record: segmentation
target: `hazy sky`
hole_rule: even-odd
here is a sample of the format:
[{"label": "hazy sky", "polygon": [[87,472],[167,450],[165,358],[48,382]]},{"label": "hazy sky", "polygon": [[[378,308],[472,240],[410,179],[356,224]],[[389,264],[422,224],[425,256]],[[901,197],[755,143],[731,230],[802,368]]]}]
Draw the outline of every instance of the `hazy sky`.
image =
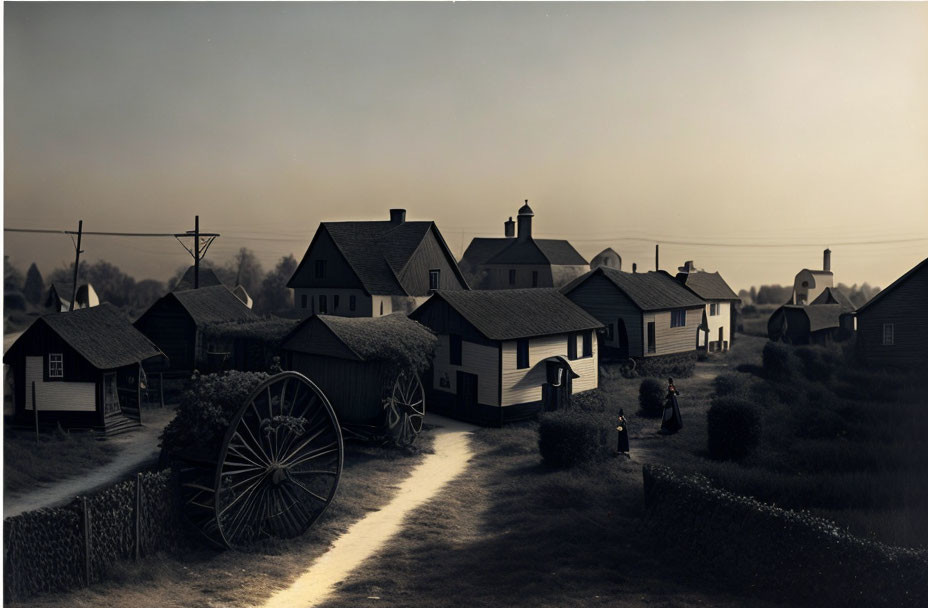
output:
[{"label": "hazy sky", "polygon": [[[86,230],[184,231],[199,212],[202,228],[223,233],[208,255],[220,263],[241,245],[255,249],[267,269],[285,253],[301,257],[320,220],[386,219],[389,207],[406,207],[409,219],[434,219],[457,256],[472,237],[501,235],[503,222],[527,197],[535,211],[535,235],[568,238],[587,259],[608,245],[620,252],[627,268],[654,269],[654,242],[661,242],[661,268],[675,268],[689,258],[705,269],[719,269],[735,289],[763,283],[789,283],[801,267],[820,268],[822,248],[831,246],[837,281],[885,285],[928,255],[928,4],[528,4],[167,4],[5,3],[5,226],[72,229],[82,217]],[[138,278],[165,279],[190,259],[176,241],[87,237],[85,259],[107,259]],[[44,273],[71,261],[74,249],[68,237],[6,234],[4,250],[22,270],[35,259]],[[868,245],[848,244],[922,237],[918,242]]]}]

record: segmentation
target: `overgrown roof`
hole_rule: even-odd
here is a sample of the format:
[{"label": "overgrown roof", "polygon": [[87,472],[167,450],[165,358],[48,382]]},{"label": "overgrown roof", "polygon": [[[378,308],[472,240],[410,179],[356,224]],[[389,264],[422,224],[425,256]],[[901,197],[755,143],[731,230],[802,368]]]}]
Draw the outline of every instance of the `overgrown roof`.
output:
[{"label": "overgrown roof", "polygon": [[[116,307],[108,303],[67,312],[52,313],[39,318],[27,332],[36,331],[38,327],[45,325],[73,348],[92,365],[99,370],[112,369],[143,361],[152,357],[164,356],[161,350],[132,325],[124,314]],[[8,353],[14,353],[16,348],[15,342]]]},{"label": "overgrown roof", "polygon": [[881,300],[884,295],[891,292],[921,270],[928,268],[928,257],[901,276],[887,287],[872,297],[871,299],[858,309],[857,313],[864,311]]},{"label": "overgrown roof", "polygon": [[566,295],[598,273],[607,279],[626,295],[641,311],[653,311],[677,308],[688,308],[706,305],[704,301],[664,271],[654,271],[642,273],[628,273],[605,267],[600,267],[576,279],[561,289]]},{"label": "overgrown roof", "polygon": [[[439,291],[432,297],[443,300],[487,338],[493,340],[509,340],[558,334],[602,328],[600,322],[571,301],[558,290],[549,288],[527,289],[452,291]],[[418,311],[413,311],[412,316],[416,318]],[[428,307],[430,301],[419,308]]]},{"label": "overgrown roof", "polygon": [[731,300],[740,301],[740,299],[734,291],[728,285],[718,272],[713,272],[697,271],[699,272],[679,273],[677,276],[680,281],[697,295],[705,300]]},{"label": "overgrown roof", "polygon": [[[200,288],[221,285],[223,284],[213,269],[201,267],[199,270],[198,283]],[[180,291],[194,289],[194,278],[195,270],[194,266],[190,266],[185,272],[183,276],[172,291]]]},{"label": "overgrown roof", "polygon": [[227,321],[206,325],[203,329],[204,335],[209,337],[226,338],[244,338],[255,339],[272,344],[278,343],[286,336],[300,323],[300,319],[293,319],[278,317],[272,317],[263,319]]},{"label": "overgrown roof", "polygon": [[260,317],[242,303],[229,289],[222,285],[173,292],[163,297],[167,298],[174,297],[191,317],[198,327],[213,323],[236,321],[258,320]]}]

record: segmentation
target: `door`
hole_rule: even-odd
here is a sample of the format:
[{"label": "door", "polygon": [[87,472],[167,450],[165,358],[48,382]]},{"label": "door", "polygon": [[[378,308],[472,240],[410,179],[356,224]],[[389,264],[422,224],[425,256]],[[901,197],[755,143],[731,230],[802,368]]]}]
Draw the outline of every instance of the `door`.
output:
[{"label": "door", "polygon": [[117,386],[116,373],[108,373],[103,375],[104,413],[106,415],[121,412],[120,407]]},{"label": "door", "polygon": [[723,352],[724,348],[724,328],[720,326],[719,330],[719,334],[718,343],[719,341],[718,350]]},{"label": "door", "polygon": [[617,322],[617,327],[619,350],[620,357],[627,358],[629,355],[629,341],[627,329],[624,320],[620,318]]},{"label": "door", "polygon": [[459,410],[466,415],[476,415],[478,380],[478,375],[459,371],[457,373],[457,393]]},{"label": "door", "polygon": [[656,337],[655,322],[647,322],[647,353],[656,353]]},{"label": "door", "polygon": [[556,384],[552,383],[546,383],[543,387],[543,407],[545,412],[553,412],[568,406],[571,392],[571,385],[572,381],[569,372],[562,367],[558,370],[560,374],[559,380]]}]

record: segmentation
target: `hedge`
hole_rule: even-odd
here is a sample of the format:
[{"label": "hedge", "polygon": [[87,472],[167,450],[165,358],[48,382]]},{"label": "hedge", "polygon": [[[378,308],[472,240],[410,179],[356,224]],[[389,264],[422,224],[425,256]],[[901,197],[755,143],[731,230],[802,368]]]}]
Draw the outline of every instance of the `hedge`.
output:
[{"label": "hedge", "polygon": [[697,358],[696,350],[682,353],[636,358],[636,373],[641,377],[655,377],[665,379],[670,377],[677,378],[690,377],[694,371]]},{"label": "hedge", "polygon": [[804,512],[788,511],[713,487],[705,477],[694,475],[682,477],[663,466],[645,466],[643,470],[647,528],[657,544],[666,548],[662,559],[675,561],[688,568],[698,568],[706,576],[724,577],[725,584],[743,593],[755,595],[760,590],[781,600],[807,602],[814,605],[919,607],[928,605],[928,551],[894,547],[853,536],[833,522]]},{"label": "hedge", "polygon": [[570,467],[601,458],[605,455],[606,424],[604,416],[568,410],[546,413],[540,416],[538,429],[539,437],[539,450],[545,464],[554,467]]},{"label": "hedge", "polygon": [[641,381],[639,388],[639,414],[645,417],[651,417],[655,418],[662,416],[666,394],[666,386],[657,380],[652,378],[647,378]]}]

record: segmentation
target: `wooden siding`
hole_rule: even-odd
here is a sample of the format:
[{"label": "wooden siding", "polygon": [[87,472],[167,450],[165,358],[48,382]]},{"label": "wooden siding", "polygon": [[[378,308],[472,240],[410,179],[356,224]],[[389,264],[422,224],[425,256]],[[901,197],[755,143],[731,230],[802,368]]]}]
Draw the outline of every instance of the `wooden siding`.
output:
[{"label": "wooden siding", "polygon": [[[356,289],[363,290],[363,285],[324,227],[320,225],[301,262],[295,277],[294,288],[327,288]],[[326,271],[324,278],[315,278],[315,264],[316,260],[326,260]]]},{"label": "wooden siding", "polygon": [[[568,334],[557,335],[529,339],[529,367],[524,369],[517,369],[517,341],[506,341],[502,343],[502,406],[507,406],[540,401],[542,397],[542,386],[547,383],[547,370],[546,359],[559,356],[567,360],[568,350]],[[579,377],[573,380],[572,393],[578,393],[598,387],[598,352],[595,338],[593,344],[593,356],[569,361],[570,366]],[[583,354],[581,349],[577,354]]]},{"label": "wooden siding", "polygon": [[448,334],[439,334],[439,340],[433,360],[432,390],[457,395],[457,371],[478,375],[478,404],[499,406],[499,347],[462,340],[462,352],[461,365],[451,365],[450,360],[450,347]]},{"label": "wooden siding", "polygon": [[133,325],[153,342],[168,358],[167,364],[161,359],[146,367],[154,371],[187,372],[194,370],[198,333],[195,324],[178,301],[172,298],[164,298],[155,303]]},{"label": "wooden siding", "polygon": [[40,411],[69,411],[92,412],[96,411],[96,382],[44,381],[44,372],[47,361],[46,357],[36,356],[26,356],[25,361],[25,382],[26,390],[25,409],[32,411],[33,407],[31,384],[35,382],[36,399]]},{"label": "wooden siding", "polygon": [[[873,364],[906,367],[928,364],[928,264],[882,296],[881,299],[858,313],[857,320],[858,345],[867,361]],[[882,341],[884,323],[892,323],[894,327],[894,344],[883,346]]]},{"label": "wooden siding", "polygon": [[381,377],[381,363],[364,363],[301,353],[292,353],[289,359],[291,369],[305,375],[319,387],[329,400],[335,411],[340,424],[378,424],[383,414],[382,402],[384,391],[384,382]]},{"label": "wooden siding", "polygon": [[[691,351],[695,350],[698,327],[702,319],[704,307],[686,309],[686,325],[679,327],[671,327],[671,310],[643,314],[643,328],[641,336],[645,352],[644,356],[656,356]],[[647,323],[655,321],[655,341],[656,345],[655,352],[648,352],[647,335]]]},{"label": "wooden siding", "polygon": [[[319,295],[325,295],[327,300],[327,314],[348,317],[371,317],[373,312],[372,297],[360,289],[314,288],[295,288],[294,293],[294,305],[296,309],[308,316],[319,313]],[[350,311],[350,296],[356,297],[356,311]],[[302,298],[305,294],[307,298],[306,307],[302,307]],[[334,298],[337,294],[339,302],[336,308]]]},{"label": "wooden siding", "polygon": [[430,228],[420,244],[398,276],[400,283],[411,296],[426,296],[430,293],[429,286],[429,271],[435,269],[440,270],[439,282],[439,289],[446,290],[460,290],[466,288],[456,274],[455,269],[452,265],[456,265],[455,261],[448,256],[436,237],[434,228]]},{"label": "wooden siding", "polygon": [[624,320],[629,340],[629,357],[642,357],[645,350],[646,325],[643,324],[641,310],[620,290],[612,282],[600,275],[592,277],[566,295],[571,300],[608,327],[613,325],[613,340],[604,340],[604,344],[612,348],[619,348],[618,319]]}]

